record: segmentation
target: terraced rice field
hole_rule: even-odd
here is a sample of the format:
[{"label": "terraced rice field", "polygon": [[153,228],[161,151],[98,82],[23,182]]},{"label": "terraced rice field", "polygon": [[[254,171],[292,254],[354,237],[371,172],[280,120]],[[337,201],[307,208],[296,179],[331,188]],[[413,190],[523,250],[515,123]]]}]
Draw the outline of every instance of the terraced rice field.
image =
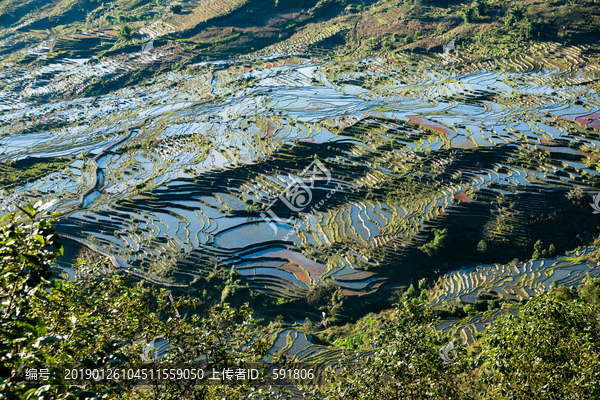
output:
[{"label": "terraced rice field", "polygon": [[590,260],[583,262],[577,262],[575,258],[592,251],[592,248],[576,252],[568,257],[560,257],[556,259],[548,259],[536,260],[523,264],[513,266],[501,265],[479,265],[449,274],[438,282],[438,288],[432,297],[431,304],[444,302],[449,303],[457,302],[474,303],[479,300],[478,296],[491,294],[513,300],[522,300],[534,296],[536,292],[550,290],[555,280],[559,286],[576,287],[584,282],[588,273],[593,277],[600,275],[597,262]]},{"label": "terraced rice field", "polygon": [[[527,263],[515,265],[478,265],[462,269],[448,274],[439,279],[430,295],[430,306],[437,307],[441,305],[464,304],[473,304],[480,300],[492,298],[517,301],[527,300],[539,294],[551,291],[557,286],[578,287],[586,281],[588,275],[595,278],[600,275],[597,262],[593,260],[579,261],[584,256],[596,250],[592,248],[575,251],[566,256],[552,259],[533,260]],[[444,321],[439,325],[439,329],[449,333],[468,345],[473,343],[474,334],[480,333],[490,325],[498,317],[508,312],[518,314],[518,308],[496,310],[489,315],[480,315],[468,317],[462,320],[450,320]]]},{"label": "terraced rice field", "polygon": [[342,354],[342,350],[313,344],[305,333],[296,329],[285,329],[274,334],[273,343],[270,354],[263,359],[264,363],[279,365],[285,361],[292,369],[294,364],[313,367],[315,375],[317,379],[325,369],[333,366],[335,362]]},{"label": "terraced rice field", "polygon": [[[242,60],[195,64],[98,97],[47,101],[54,93],[80,93],[92,80],[154,65],[169,54],[169,47],[96,63],[69,59],[33,73],[7,67],[1,74],[9,89],[2,96],[3,113],[0,117],[0,162],[39,159],[69,159],[69,165],[6,190],[0,202],[8,210],[16,200],[56,201],[52,209],[63,213],[57,229],[74,241],[110,257],[115,266],[163,283],[184,286],[216,265],[234,266],[255,289],[283,297],[302,297],[310,287],[332,281],[350,295],[373,293],[390,283],[384,267],[400,269],[407,250],[423,244],[432,227],[442,225],[449,216],[467,222],[478,209],[491,207],[490,200],[500,196],[519,197],[516,207],[505,212],[508,218],[526,218],[539,212],[537,200],[552,195],[553,201],[566,201],[572,191],[593,192],[598,186],[598,97],[596,49],[545,45],[537,57],[524,56],[462,65],[438,57],[346,59],[319,59],[316,45],[327,47],[343,25],[273,50],[297,54],[270,58],[254,55]],[[474,276],[497,273],[465,270],[449,280],[445,298],[476,295]],[[306,207],[289,207],[279,195],[301,179],[311,189]],[[329,179],[306,180],[306,170],[317,159],[328,173]],[[545,269],[535,264],[522,266],[523,279],[540,279]],[[496,235],[518,241],[519,232],[497,228]],[[501,289],[518,297],[525,294],[507,284]],[[269,220],[260,215],[271,209]],[[461,290],[471,284],[473,293]]]},{"label": "terraced rice field", "polygon": [[180,31],[194,28],[199,24],[213,18],[229,14],[232,11],[244,5],[247,2],[244,0],[202,0],[193,9],[191,13],[187,15],[172,15],[167,18],[168,24],[172,26],[175,30]]},{"label": "terraced rice field", "polygon": [[475,336],[486,329],[498,318],[505,315],[510,312],[514,315],[517,315],[519,309],[516,308],[512,309],[503,309],[495,311],[488,316],[484,315],[471,316],[462,320],[449,320],[441,322],[438,326],[438,329],[452,336],[457,340],[464,345],[470,345],[474,343]]}]

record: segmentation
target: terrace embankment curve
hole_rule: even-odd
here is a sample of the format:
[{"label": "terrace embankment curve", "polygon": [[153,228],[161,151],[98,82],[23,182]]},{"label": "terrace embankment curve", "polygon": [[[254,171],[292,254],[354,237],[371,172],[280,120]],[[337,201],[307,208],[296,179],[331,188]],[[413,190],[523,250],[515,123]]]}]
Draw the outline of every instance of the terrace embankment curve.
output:
[{"label": "terrace embankment curve", "polygon": [[[12,198],[60,200],[55,209],[62,211],[59,232],[85,241],[120,260],[119,265],[174,284],[184,284],[218,262],[227,267],[236,266],[254,288],[285,297],[300,297],[310,286],[331,282],[340,286],[347,295],[368,294],[416,279],[424,273],[411,263],[417,248],[430,240],[433,227],[473,232],[492,223],[492,237],[518,241],[529,234],[524,230],[507,228],[570,205],[572,193],[598,190],[598,147],[597,114],[600,103],[593,64],[569,74],[538,61],[518,57],[474,64],[460,70],[425,59],[418,63],[374,58],[357,61],[286,59],[254,60],[251,67],[242,68],[248,61],[230,61],[223,67],[200,65],[181,71],[172,71],[145,83],[85,102],[80,99],[2,114],[1,124],[33,124],[27,117],[34,112],[42,119],[64,121],[60,129],[0,137],[0,160],[44,156],[72,158],[70,165],[16,187],[11,193]],[[329,183],[317,182],[312,188],[313,202],[298,212],[277,201],[272,207],[279,219],[276,232],[260,215],[317,158],[332,176]],[[579,52],[584,63],[590,58]]]}]

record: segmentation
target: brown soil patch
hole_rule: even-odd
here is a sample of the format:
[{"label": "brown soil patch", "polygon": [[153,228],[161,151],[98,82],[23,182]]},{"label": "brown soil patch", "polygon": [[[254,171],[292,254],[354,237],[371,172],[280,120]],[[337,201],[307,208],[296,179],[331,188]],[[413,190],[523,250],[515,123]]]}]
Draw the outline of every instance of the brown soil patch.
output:
[{"label": "brown soil patch", "polygon": [[411,122],[422,126],[438,132],[444,134],[448,139],[456,134],[453,130],[443,125],[436,122],[431,121],[419,115],[406,116]]},{"label": "brown soil patch", "polygon": [[466,193],[462,192],[460,192],[453,195],[453,199],[457,201],[462,202],[469,203],[474,201],[474,200],[467,196]]},{"label": "brown soil patch", "polygon": [[282,270],[293,273],[299,281],[306,284],[310,284],[311,280],[307,273],[301,268],[296,265],[290,263],[286,263],[279,268],[282,269]]}]

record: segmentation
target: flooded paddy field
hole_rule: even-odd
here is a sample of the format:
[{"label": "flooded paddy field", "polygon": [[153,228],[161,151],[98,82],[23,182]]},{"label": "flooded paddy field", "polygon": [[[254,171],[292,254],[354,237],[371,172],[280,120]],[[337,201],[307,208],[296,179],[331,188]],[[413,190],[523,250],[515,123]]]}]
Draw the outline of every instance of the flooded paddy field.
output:
[{"label": "flooded paddy field", "polygon": [[[432,284],[426,301],[436,309],[504,301],[519,302],[557,285],[576,286],[599,272],[592,248],[558,256],[587,242],[597,226],[591,205],[600,185],[600,115],[598,47],[536,44],[532,53],[477,62],[467,54],[375,56],[361,59],[331,56],[345,27],[335,25],[239,59],[193,63],[181,68],[169,67],[183,57],[181,48],[169,44],[113,57],[61,57],[24,71],[12,64],[0,70],[3,90],[0,94],[0,211],[7,214],[18,203],[51,203],[50,211],[61,213],[56,226],[65,244],[67,256],[59,262],[72,277],[71,264],[80,256],[105,256],[114,268],[171,290],[203,296],[207,302],[230,301],[242,285],[272,300],[269,306],[257,301],[256,316],[270,326],[270,353],[261,360],[267,364],[289,362],[315,366],[317,376],[341,357],[343,347],[370,351],[360,324],[389,307],[408,286],[426,279]],[[438,327],[467,345],[510,306],[490,313],[442,320]],[[538,239],[556,250],[546,258],[528,261]],[[442,230],[448,235],[438,255],[424,252]],[[309,302],[321,287],[338,303]],[[34,49],[42,58],[49,50],[40,45]],[[158,352],[165,355],[170,346],[165,341]],[[226,287],[215,276],[230,277]]]},{"label": "flooded paddy field", "polygon": [[[168,315],[153,314],[150,301],[140,316],[159,319],[131,326],[132,360],[167,364],[182,338],[171,325],[197,319],[223,321],[215,312],[237,317],[226,323],[242,330],[249,326],[248,340],[266,345],[262,355],[250,356],[251,347],[239,347],[247,361],[265,370],[314,369],[310,390],[325,383],[330,376],[343,377],[339,362],[358,365],[410,322],[410,346],[441,357],[432,372],[454,369],[451,352],[479,358],[486,335],[546,296],[570,307],[566,299],[597,303],[600,276],[600,10],[594,2],[186,0],[185,2],[115,0],[110,2],[7,0],[0,4],[0,218],[27,203],[57,217],[51,221],[65,248],[52,271],[87,286],[88,273],[98,266],[98,273],[122,283],[128,300],[132,290],[148,293]],[[460,386],[486,374],[493,361],[464,375],[451,373]],[[48,326],[63,328],[83,326],[88,314],[64,319],[63,327],[42,312]],[[83,310],[109,288],[73,302]],[[299,398],[307,387],[292,381],[288,388]],[[102,313],[109,320],[122,320],[126,313]],[[66,309],[63,301],[47,302],[49,309]],[[212,351],[190,361],[200,365]],[[198,320],[202,336],[212,330]]]},{"label": "flooded paddy field", "polygon": [[[49,101],[47,96],[63,91],[73,94],[91,82],[119,69],[152,68],[153,62],[169,52],[167,47],[99,63],[66,59],[57,68],[45,67],[34,73],[5,67],[2,78],[11,90],[2,93],[3,112],[0,116],[0,162],[17,183],[3,188],[2,207],[9,208],[17,201],[55,201],[52,210],[63,213],[57,227],[74,248],[83,246],[109,256],[114,266],[166,284],[185,286],[196,277],[204,276],[216,265],[236,268],[252,288],[281,298],[303,297],[312,286],[333,283],[347,296],[368,295],[406,285],[430,272],[413,263],[419,247],[430,241],[432,228],[448,228],[460,243],[461,230],[472,248],[481,240],[500,243],[527,239],[530,233],[518,225],[572,205],[573,197],[588,200],[598,187],[599,130],[598,69],[593,48],[547,46],[540,57],[519,56],[482,63],[460,63],[460,67],[434,57],[350,60],[295,56],[248,59],[195,64],[100,96]],[[306,181],[306,167],[314,168],[318,159],[320,178]],[[556,245],[567,249],[570,243],[558,236]],[[280,200],[286,192],[291,203]]]}]

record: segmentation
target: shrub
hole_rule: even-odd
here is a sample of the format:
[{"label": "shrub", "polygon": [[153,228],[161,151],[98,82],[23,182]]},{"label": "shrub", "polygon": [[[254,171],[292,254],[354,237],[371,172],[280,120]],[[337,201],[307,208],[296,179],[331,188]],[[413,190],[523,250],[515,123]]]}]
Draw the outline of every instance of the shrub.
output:
[{"label": "shrub", "polygon": [[434,239],[430,242],[418,248],[429,256],[433,256],[438,254],[444,247],[443,243],[447,237],[447,229],[440,230],[438,229],[433,229]]},{"label": "shrub", "polygon": [[[167,291],[136,285],[117,274],[98,273],[103,263],[91,265],[81,259],[76,267],[78,281],[66,281],[55,275],[57,257],[63,252],[60,238],[50,225],[53,220],[37,219],[38,210],[26,205],[20,214],[9,214],[2,219],[4,225],[0,230],[0,358],[0,392],[3,398],[52,399],[101,398],[143,399],[148,398],[180,399],[187,398],[239,398],[255,392],[248,381],[235,386],[211,385],[201,381],[177,380],[167,382],[150,379],[145,390],[138,389],[134,380],[98,380],[76,381],[66,380],[66,370],[76,368],[91,369],[159,367],[167,365],[192,365],[200,356],[205,357],[210,366],[219,369],[257,360],[269,351],[265,332],[255,329],[250,309],[244,305],[237,310],[225,305],[207,310],[204,315],[198,315],[200,299],[175,298]],[[160,336],[172,345],[166,352],[166,358],[150,360],[151,364],[143,364],[147,343]],[[49,380],[27,380],[27,370],[37,370],[48,369]]]},{"label": "shrub", "polygon": [[254,204],[250,205],[247,205],[246,207],[246,211],[249,213],[259,213],[262,208],[260,204]]},{"label": "shrub", "polygon": [[583,303],[571,301],[558,301],[551,295],[535,297],[524,305],[516,317],[510,313],[500,318],[485,331],[481,343],[481,352],[476,358],[477,365],[486,365],[482,381],[486,385],[489,398],[506,398],[507,394],[516,399],[569,398],[596,398],[600,380],[598,365],[600,354],[600,328],[597,317],[598,309]]},{"label": "shrub", "polygon": [[118,33],[119,38],[123,39],[127,39],[133,36],[133,32],[132,28],[128,25],[123,25],[119,28]]},{"label": "shrub", "polygon": [[329,284],[331,285],[319,285],[311,286],[306,296],[306,300],[309,306],[319,308],[327,305],[330,301],[337,288],[336,286]]},{"label": "shrub", "polygon": [[459,389],[460,374],[465,368],[463,348],[459,346],[453,351],[446,351],[448,364],[444,364],[444,358],[440,357],[440,349],[451,340],[435,328],[439,322],[433,311],[417,300],[403,300],[396,308],[390,317],[379,317],[373,322],[382,328],[376,331],[371,343],[375,346],[375,350],[366,355],[358,352],[350,352],[338,362],[339,368],[329,372],[329,378],[336,383],[324,388],[315,388],[308,398],[312,400],[321,399],[359,399],[363,400],[396,399],[463,399]]},{"label": "shrub", "polygon": [[541,36],[547,24],[542,20],[540,19],[532,21],[525,19],[525,25],[521,29],[521,33],[525,38],[529,39],[533,38],[537,38]]},{"label": "shrub", "polygon": [[538,240],[534,245],[534,252],[532,256],[532,260],[533,259],[547,258],[549,254],[548,250],[544,248],[544,243],[540,240]]},{"label": "shrub", "polygon": [[336,323],[341,321],[344,319],[344,315],[346,311],[346,297],[343,292],[339,286],[333,294],[331,301],[329,305],[329,313],[333,318],[332,323]]},{"label": "shrub", "polygon": [[312,334],[314,331],[314,327],[311,320],[307,317],[304,322],[303,325],[303,329],[306,334]]},{"label": "shrub", "polygon": [[505,21],[505,25],[507,26],[511,26],[515,23],[519,22],[520,21],[524,18],[525,14],[525,8],[522,6],[516,6],[511,8],[507,11],[507,15]]},{"label": "shrub", "polygon": [[563,301],[567,301],[576,299],[577,297],[577,292],[563,286],[560,286],[556,291],[555,295],[557,300]]},{"label": "shrub", "polygon": [[413,298],[417,297],[417,292],[412,283],[405,292],[404,291],[403,297],[408,298]]},{"label": "shrub", "polygon": [[477,247],[477,251],[481,253],[485,253],[487,251],[488,247],[487,243],[485,240],[481,240],[478,244]]},{"label": "shrub", "polygon": [[486,1],[487,0],[476,0],[475,3],[475,8],[478,16],[484,16],[487,10],[488,5]]},{"label": "shrub", "polygon": [[475,8],[467,6],[468,7],[464,7],[461,11],[461,14],[465,23],[469,23],[473,22],[475,15]]},{"label": "shrub", "polygon": [[593,305],[600,305],[600,278],[592,278],[588,271],[587,275],[587,279],[581,290],[580,297],[586,302]]}]

